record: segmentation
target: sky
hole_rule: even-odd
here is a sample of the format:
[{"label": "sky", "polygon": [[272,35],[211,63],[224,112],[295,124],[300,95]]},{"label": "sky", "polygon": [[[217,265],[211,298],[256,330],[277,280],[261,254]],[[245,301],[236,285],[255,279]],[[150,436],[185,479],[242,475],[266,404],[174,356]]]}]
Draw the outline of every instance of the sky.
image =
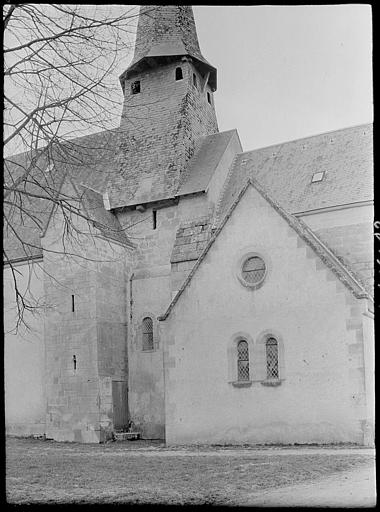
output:
[{"label": "sky", "polygon": [[236,128],[245,151],[311,135],[366,123],[373,121],[372,104],[372,42],[371,5],[343,4],[339,5],[269,6],[194,6],[193,10],[203,56],[218,69],[218,89],[214,96],[220,131]]},{"label": "sky", "polygon": [[[342,4],[338,5],[254,6],[193,6],[193,10],[200,44],[203,55],[218,71],[218,87],[214,99],[220,132],[237,128],[244,151],[250,150],[329,131],[372,122],[372,43],[371,6],[363,4]],[[119,64],[115,72],[115,84],[119,84],[119,75],[125,70],[133,55],[127,48],[133,41],[133,36],[129,36],[124,54],[120,54]],[[114,98],[121,108],[115,110],[115,127],[119,124],[123,95],[120,87]],[[122,7],[110,4],[109,8],[119,11]],[[131,29],[136,26],[137,17],[131,22]],[[133,10],[137,6],[127,6]]]}]

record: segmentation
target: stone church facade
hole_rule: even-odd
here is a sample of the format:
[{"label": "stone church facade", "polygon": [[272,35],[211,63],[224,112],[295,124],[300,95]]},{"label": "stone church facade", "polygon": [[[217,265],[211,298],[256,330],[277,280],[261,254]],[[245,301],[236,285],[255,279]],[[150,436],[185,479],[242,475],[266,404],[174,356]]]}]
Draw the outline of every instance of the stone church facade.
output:
[{"label": "stone church facade", "polygon": [[[64,220],[57,210],[43,212],[44,232],[28,231],[31,250],[26,255],[14,239],[4,240],[12,261],[32,293],[45,303],[44,314],[29,319],[31,331],[5,337],[6,429],[10,435],[41,435],[61,441],[104,442],[131,424],[145,439],[165,439],[167,443],[315,443],[348,442],[370,445],[373,441],[373,371],[372,125],[357,126],[244,153],[236,129],[219,133],[214,105],[218,72],[201,54],[191,6],[141,6],[134,59],[119,79],[125,96],[120,128],[75,140],[77,158],[61,187],[75,197],[91,223],[77,217],[78,235],[69,251],[63,241]],[[9,265],[4,265],[5,325],[14,319],[12,282]],[[8,159],[9,169],[30,157],[25,153]],[[42,162],[36,172],[46,173]]]}]

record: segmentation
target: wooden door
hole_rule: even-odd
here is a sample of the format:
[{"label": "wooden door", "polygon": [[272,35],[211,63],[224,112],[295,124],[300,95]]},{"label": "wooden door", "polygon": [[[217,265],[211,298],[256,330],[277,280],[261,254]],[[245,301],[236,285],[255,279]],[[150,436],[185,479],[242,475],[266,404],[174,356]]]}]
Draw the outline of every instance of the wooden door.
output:
[{"label": "wooden door", "polygon": [[117,430],[127,429],[128,425],[128,393],[127,382],[123,381],[112,381],[112,388],[113,410],[113,415],[114,429]]}]

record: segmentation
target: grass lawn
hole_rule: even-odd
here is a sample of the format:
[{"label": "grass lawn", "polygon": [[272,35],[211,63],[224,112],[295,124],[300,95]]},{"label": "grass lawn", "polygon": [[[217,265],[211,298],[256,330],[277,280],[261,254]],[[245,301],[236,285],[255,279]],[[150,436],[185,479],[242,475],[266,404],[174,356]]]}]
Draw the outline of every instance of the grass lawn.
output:
[{"label": "grass lawn", "polygon": [[9,438],[6,444],[6,482],[7,502],[12,503],[99,503],[204,504],[233,505],[244,502],[244,495],[257,491],[307,481],[366,464],[374,458],[366,453],[331,451],[302,454],[288,454],[283,450],[273,454],[268,449],[256,450],[244,450],[243,454],[238,454],[232,449],[169,449],[158,443],[135,444],[131,442],[100,445],[86,445],[74,443],[57,443],[50,441]]}]

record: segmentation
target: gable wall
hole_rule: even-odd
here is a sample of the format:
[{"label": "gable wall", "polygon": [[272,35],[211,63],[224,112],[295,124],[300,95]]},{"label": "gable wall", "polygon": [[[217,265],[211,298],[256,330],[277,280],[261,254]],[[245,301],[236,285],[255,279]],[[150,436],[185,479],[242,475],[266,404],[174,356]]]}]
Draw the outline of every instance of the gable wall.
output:
[{"label": "gable wall", "polygon": [[327,212],[316,212],[312,214],[299,216],[337,256],[349,265],[366,287],[373,293],[374,265],[373,250],[373,222],[374,214],[372,205],[363,205],[354,207],[338,209]]},{"label": "gable wall", "polygon": [[[366,416],[364,395],[363,338],[361,316],[364,305],[357,301],[276,212],[250,186],[247,191],[169,316],[163,324],[166,374],[166,438],[168,443],[317,442],[362,442],[362,426]],[[281,338],[284,345],[284,380],[279,387],[266,387],[261,384],[263,363],[258,346],[260,335],[269,331]],[[229,354],[235,333],[245,333],[250,337],[251,363],[254,381],[249,388],[238,388],[231,385]],[[260,251],[268,262],[269,270],[265,283],[260,289],[252,291],[241,285],[235,275],[237,259],[248,250]]]}]

